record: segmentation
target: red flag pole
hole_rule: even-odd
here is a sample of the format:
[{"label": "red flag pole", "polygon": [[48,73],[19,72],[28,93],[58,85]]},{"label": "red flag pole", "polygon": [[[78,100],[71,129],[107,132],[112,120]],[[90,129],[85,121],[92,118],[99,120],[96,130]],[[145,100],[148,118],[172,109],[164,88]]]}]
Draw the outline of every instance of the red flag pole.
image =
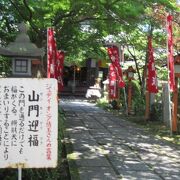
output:
[{"label": "red flag pole", "polygon": [[168,51],[167,49],[168,55],[167,53],[168,59],[168,63],[167,61],[169,73],[168,74],[168,81],[170,86],[170,90],[172,93],[175,89],[175,82],[174,67],[173,49],[173,44],[172,29],[172,22],[173,16],[169,14],[167,17],[167,47]]},{"label": "red flag pole", "polygon": [[[173,16],[169,14],[168,13],[166,22],[167,30],[167,57],[168,73],[168,85],[169,93],[168,97],[169,101],[169,119],[171,131],[171,134],[177,131],[177,119],[175,118],[177,114],[178,113],[174,110],[177,108],[173,106],[176,105],[176,101],[175,96],[176,98],[177,89],[175,81],[174,66],[173,48],[173,43],[172,28],[172,24]],[[171,107],[171,98],[170,93],[173,92],[173,102]]]},{"label": "red flag pole", "polygon": [[145,107],[145,119],[146,121],[149,120],[150,114],[150,94],[147,87],[148,85],[147,86],[148,82],[148,67],[149,53],[149,46],[148,45],[150,44],[146,43],[148,44],[147,47],[147,57],[146,55],[147,59],[147,67],[144,75],[146,80],[146,85],[145,100],[145,104],[146,102]]}]

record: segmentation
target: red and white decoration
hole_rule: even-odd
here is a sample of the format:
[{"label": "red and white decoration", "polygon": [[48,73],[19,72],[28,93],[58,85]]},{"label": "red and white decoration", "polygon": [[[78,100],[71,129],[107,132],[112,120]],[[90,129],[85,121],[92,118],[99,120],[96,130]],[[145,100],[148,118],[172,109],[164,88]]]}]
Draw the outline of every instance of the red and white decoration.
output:
[{"label": "red and white decoration", "polygon": [[47,55],[48,53],[47,60],[47,77],[50,78],[56,78],[58,81],[58,91],[60,91],[62,90],[64,86],[63,83],[63,78],[62,80],[63,74],[63,69],[64,59],[65,55],[63,51],[58,51],[56,45],[56,41],[54,37],[54,32],[53,28],[48,28],[47,33]]},{"label": "red and white decoration", "polygon": [[65,55],[64,52],[59,50],[60,51],[57,51],[56,55],[58,56],[56,57],[57,59],[56,72],[56,74],[57,72],[56,77],[58,81],[58,90],[61,91],[62,90],[64,86],[62,76],[63,78],[63,69],[64,59]]},{"label": "red and white decoration", "polygon": [[53,28],[48,28],[47,33],[47,56],[48,54],[47,59],[48,57],[47,62],[47,77],[50,78],[55,78],[56,74],[56,67],[55,69],[56,63],[56,42],[54,36],[54,32]]},{"label": "red and white decoration", "polygon": [[151,93],[158,93],[158,87],[157,78],[155,66],[154,61],[153,51],[152,44],[152,38],[150,35],[148,38],[148,69],[147,84],[147,90]]},{"label": "red and white decoration", "polygon": [[168,15],[167,18],[167,40],[168,46],[167,44],[168,48],[168,61],[169,79],[170,91],[172,91],[172,93],[175,89],[175,82],[174,67],[173,49],[173,45],[172,30],[172,19],[173,19],[172,15]]},{"label": "red and white decoration", "polygon": [[108,47],[108,52],[109,58],[110,58],[113,65],[115,69],[117,75],[118,81],[118,87],[122,88],[125,87],[125,84],[122,77],[123,75],[121,67],[119,61],[119,54],[118,47],[116,46],[111,46],[113,47]]},{"label": "red and white decoration", "polygon": [[108,87],[109,93],[109,99],[112,100],[112,99],[116,99],[118,98],[117,87],[117,76],[115,68],[113,64],[111,63],[109,67],[109,78],[108,76],[109,82],[109,89]]}]

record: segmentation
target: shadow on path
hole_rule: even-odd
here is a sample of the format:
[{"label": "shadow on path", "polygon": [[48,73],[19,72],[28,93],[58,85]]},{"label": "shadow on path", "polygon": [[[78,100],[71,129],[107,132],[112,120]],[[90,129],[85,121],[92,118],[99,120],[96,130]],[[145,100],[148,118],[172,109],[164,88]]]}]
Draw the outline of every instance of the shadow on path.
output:
[{"label": "shadow on path", "polygon": [[73,169],[75,164],[77,170],[75,174],[71,174],[72,179],[77,179],[77,178],[85,180],[98,179],[120,179],[135,180],[148,179],[154,180],[159,179],[176,180],[180,179],[180,146],[175,146],[167,142],[159,140],[134,124],[118,117],[95,106],[95,104],[89,103],[83,99],[76,99],[71,97],[67,99],[61,99],[60,106],[65,114],[66,120],[65,119],[66,133],[66,143],[71,146],[71,152],[69,152],[68,157],[69,161],[73,161]]}]

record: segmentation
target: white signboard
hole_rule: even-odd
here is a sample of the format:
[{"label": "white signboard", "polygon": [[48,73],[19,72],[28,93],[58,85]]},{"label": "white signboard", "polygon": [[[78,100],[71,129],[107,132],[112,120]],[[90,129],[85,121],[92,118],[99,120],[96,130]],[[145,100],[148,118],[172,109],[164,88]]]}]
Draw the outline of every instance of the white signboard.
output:
[{"label": "white signboard", "polygon": [[57,122],[58,118],[57,87],[57,81],[54,79],[40,79],[18,78],[5,78],[7,79],[0,78],[0,168],[15,168],[19,167],[24,168],[37,168],[56,167],[57,163],[57,132],[58,126]]}]

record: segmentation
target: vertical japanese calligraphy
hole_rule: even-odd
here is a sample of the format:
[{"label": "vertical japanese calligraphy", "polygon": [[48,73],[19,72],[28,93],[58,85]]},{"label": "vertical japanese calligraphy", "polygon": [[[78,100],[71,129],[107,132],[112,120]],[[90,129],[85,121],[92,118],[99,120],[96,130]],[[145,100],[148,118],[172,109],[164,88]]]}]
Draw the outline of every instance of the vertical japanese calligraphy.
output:
[{"label": "vertical japanese calligraphy", "polygon": [[28,94],[28,99],[29,103],[28,110],[28,118],[29,116],[28,127],[29,127],[28,130],[30,133],[29,137],[28,138],[29,145],[30,147],[33,146],[37,146],[38,148],[39,144],[39,126],[40,122],[39,115],[40,106],[40,102],[39,98],[40,94],[36,93],[33,89],[31,94]]},{"label": "vertical japanese calligraphy", "polygon": [[118,81],[118,87],[122,88],[125,87],[125,84],[123,80],[123,74],[119,61],[119,54],[118,47],[116,46],[111,46],[113,47],[108,47],[108,54],[112,64],[113,64],[114,68],[115,69]]},{"label": "vertical japanese calligraphy", "polygon": [[46,93],[47,97],[47,102],[48,106],[47,104],[46,115],[47,118],[46,121],[47,137],[46,142],[46,156],[47,160],[51,160],[51,155],[52,151],[51,153],[52,149],[51,151],[52,147],[51,138],[50,139],[52,131],[51,127],[52,119],[51,108],[52,110],[51,103],[51,94],[52,96],[51,88],[48,84],[46,87],[47,91],[46,90],[47,94]]},{"label": "vertical japanese calligraphy", "polygon": [[57,112],[58,108],[57,99],[57,80],[53,79],[20,79],[11,78],[7,79],[0,79],[0,147],[0,168],[4,168],[8,167],[17,168],[18,164],[23,164],[23,168],[55,167],[57,162]]},{"label": "vertical japanese calligraphy", "polygon": [[4,112],[3,118],[4,120],[3,126],[4,124],[4,129],[3,133],[4,133],[3,137],[4,143],[3,142],[4,147],[4,151],[3,152],[4,156],[4,160],[8,160],[9,156],[10,139],[9,131],[10,127],[8,126],[10,126],[9,122],[10,124],[9,120],[10,110],[9,106],[10,102],[10,98],[9,94],[10,88],[9,86],[4,86],[2,90],[3,92],[3,106],[4,104],[3,108]]},{"label": "vertical japanese calligraphy", "polygon": [[47,31],[47,54],[48,52],[47,61],[47,77],[50,78],[55,78],[56,76],[56,41],[54,37],[54,33],[55,33],[53,28],[48,28]]},{"label": "vertical japanese calligraphy", "polygon": [[158,87],[157,76],[155,66],[155,64],[153,52],[152,42],[152,38],[150,35],[148,38],[148,66],[147,64],[148,69],[146,70],[148,70],[147,77],[147,90],[151,93],[158,93]]},{"label": "vertical japanese calligraphy", "polygon": [[57,73],[56,78],[58,81],[58,89],[59,93],[64,87],[63,80],[63,68],[65,53],[64,52],[59,50],[59,52],[58,50],[56,55],[57,61],[57,66],[56,64],[57,72],[56,70]]},{"label": "vertical japanese calligraphy", "polygon": [[25,92],[24,87],[20,85],[18,92],[19,92],[18,97],[18,104],[19,108],[18,115],[19,113],[18,118],[19,130],[18,134],[19,138],[19,152],[22,156],[23,155],[24,143],[25,139],[24,135],[25,137],[24,133],[25,133],[24,127],[25,115]]}]

